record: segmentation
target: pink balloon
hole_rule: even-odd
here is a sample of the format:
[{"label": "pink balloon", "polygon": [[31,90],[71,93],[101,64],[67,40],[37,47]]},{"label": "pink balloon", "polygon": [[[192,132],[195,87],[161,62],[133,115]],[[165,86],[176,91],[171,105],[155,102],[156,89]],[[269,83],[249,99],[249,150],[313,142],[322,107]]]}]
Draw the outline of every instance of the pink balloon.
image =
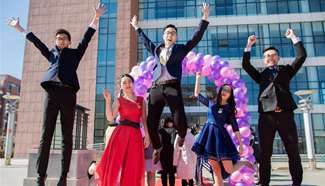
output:
[{"label": "pink balloon", "polygon": [[152,84],[152,80],[150,80],[144,79],[144,80],[143,84],[148,88],[150,88]]},{"label": "pink balloon", "polygon": [[211,64],[212,60],[213,62],[213,57],[210,55],[205,55],[203,58],[205,66],[206,65]]},{"label": "pink balloon", "polygon": [[237,108],[237,112],[236,117],[243,117],[245,114],[243,110],[239,108],[238,110]]},{"label": "pink balloon", "polygon": [[243,151],[241,155],[242,157],[246,157],[248,155],[249,151],[248,146],[244,145],[243,146]]},{"label": "pink balloon", "polygon": [[241,175],[239,171],[235,171],[235,172],[231,174],[230,179],[234,182],[239,182],[241,179]]},{"label": "pink balloon", "polygon": [[224,83],[218,79],[219,80],[216,80],[214,81],[216,86],[219,87],[221,87]]},{"label": "pink balloon", "polygon": [[229,134],[230,132],[230,134],[233,133],[233,129],[232,129],[231,125],[227,125],[226,128]]},{"label": "pink balloon", "polygon": [[211,67],[208,65],[204,65],[206,66],[203,66],[201,74],[204,76],[209,76],[207,75],[211,74]]},{"label": "pink balloon", "polygon": [[223,67],[222,69],[221,67],[220,74],[221,75],[224,77],[229,77],[229,73],[230,71],[229,67]]},{"label": "pink balloon", "polygon": [[190,60],[191,60],[196,57],[196,56],[195,52],[191,51],[185,56]]},{"label": "pink balloon", "polygon": [[244,183],[248,185],[252,185],[254,181],[254,177],[252,175],[245,173],[242,175],[242,179]]},{"label": "pink balloon", "polygon": [[253,154],[254,152],[253,148],[250,146],[248,147],[249,153],[249,154]]},{"label": "pink balloon", "polygon": [[250,127],[243,127],[239,129],[241,135],[246,138],[250,137],[251,133],[250,129],[248,128]]}]

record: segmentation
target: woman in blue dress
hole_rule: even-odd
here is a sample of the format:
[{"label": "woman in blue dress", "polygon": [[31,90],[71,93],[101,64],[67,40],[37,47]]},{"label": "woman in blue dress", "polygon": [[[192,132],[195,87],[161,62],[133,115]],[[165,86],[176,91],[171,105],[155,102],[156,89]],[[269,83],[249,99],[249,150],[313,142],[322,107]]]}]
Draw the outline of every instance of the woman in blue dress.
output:
[{"label": "woman in blue dress", "polygon": [[[201,131],[192,148],[193,151],[199,156],[203,157],[212,167],[214,174],[214,180],[218,186],[223,186],[223,179],[227,178],[232,173],[244,166],[254,169],[253,165],[248,160],[240,160],[240,155],[243,151],[243,145],[236,120],[236,113],[234,96],[232,87],[230,85],[226,84],[220,87],[218,94],[209,96],[209,99],[200,94],[200,73],[197,72],[195,90],[194,94],[203,105],[209,107],[207,115],[207,121]],[[231,124],[233,130],[240,145],[238,151],[225,127],[226,124]]]}]

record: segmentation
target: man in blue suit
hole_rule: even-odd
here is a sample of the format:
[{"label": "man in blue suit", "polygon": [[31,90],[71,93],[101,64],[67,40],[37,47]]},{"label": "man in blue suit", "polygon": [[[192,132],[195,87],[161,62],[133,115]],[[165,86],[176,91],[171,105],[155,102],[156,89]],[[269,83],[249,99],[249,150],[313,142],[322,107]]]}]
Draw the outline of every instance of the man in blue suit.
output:
[{"label": "man in blue suit", "polygon": [[46,95],[43,120],[43,126],[37,162],[37,171],[39,175],[37,179],[37,186],[44,186],[47,175],[46,174],[48,163],[50,148],[59,110],[60,112],[63,140],[61,176],[57,186],[67,186],[67,175],[69,170],[72,150],[72,137],[76,99],[76,94],[79,89],[79,84],[77,74],[76,72],[79,64],[95,31],[100,17],[104,13],[105,7],[101,4],[98,5],[95,9],[95,15],[82,40],[75,49],[69,48],[71,41],[70,33],[66,30],[62,29],[57,30],[55,37],[55,47],[49,50],[47,46],[31,32],[28,32],[19,25],[19,18],[10,20],[9,25],[13,27],[18,31],[25,34],[27,39],[32,42],[35,46],[48,61],[50,66],[44,75],[41,85],[46,91]]},{"label": "man in blue suit", "polygon": [[148,51],[159,61],[154,68],[154,82],[149,95],[148,116],[147,121],[150,138],[154,149],[153,158],[154,163],[157,163],[160,158],[160,153],[162,146],[159,136],[158,130],[160,118],[164,107],[167,104],[171,110],[175,126],[180,136],[178,143],[179,147],[183,145],[187,129],[187,123],[185,114],[181,88],[182,66],[182,62],[185,57],[200,41],[209,23],[208,21],[209,9],[208,4],[204,3],[202,8],[203,16],[198,28],[191,39],[185,44],[176,44],[177,36],[177,29],[175,25],[170,24],[165,27],[164,28],[163,38],[164,42],[156,46],[144,33],[142,29],[138,25],[137,17],[135,15],[131,21],[131,24],[138,33],[140,38]]}]

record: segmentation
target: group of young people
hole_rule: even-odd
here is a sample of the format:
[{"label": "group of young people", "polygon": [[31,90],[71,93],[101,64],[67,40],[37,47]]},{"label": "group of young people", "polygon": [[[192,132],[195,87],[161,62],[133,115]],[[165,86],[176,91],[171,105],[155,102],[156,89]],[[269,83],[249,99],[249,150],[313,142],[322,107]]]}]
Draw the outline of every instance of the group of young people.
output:
[{"label": "group of young people", "polygon": [[[118,115],[118,124],[110,135],[107,145],[99,161],[92,161],[87,172],[90,179],[93,175],[97,185],[106,186],[141,186],[145,185],[145,149],[151,147],[153,165],[160,163],[162,167],[163,184],[167,186],[167,175],[172,182],[176,171],[180,175],[180,167],[196,163],[188,160],[182,162],[178,161],[185,148],[203,159],[210,164],[213,170],[216,185],[223,185],[223,180],[235,171],[244,166],[254,169],[253,165],[248,161],[240,158],[243,148],[236,118],[236,105],[232,85],[226,84],[218,87],[218,91],[205,96],[200,93],[200,73],[196,73],[196,82],[194,94],[202,104],[208,107],[207,120],[196,139],[190,139],[189,129],[186,118],[181,88],[182,68],[182,62],[185,57],[200,41],[208,26],[209,4],[202,3],[202,18],[197,29],[190,40],[183,44],[177,44],[177,26],[170,24],[166,25],[163,30],[163,41],[158,45],[154,44],[145,34],[138,24],[137,17],[133,17],[130,23],[137,33],[148,52],[158,60],[153,72],[154,76],[153,84],[149,91],[148,102],[142,97],[134,95],[134,78],[128,74],[121,75],[120,91],[115,101],[106,89],[103,94],[106,102],[106,119],[113,122]],[[293,112],[297,107],[291,95],[289,85],[291,80],[301,67],[306,58],[306,52],[301,41],[295,35],[293,29],[288,29],[284,36],[293,41],[296,57],[292,64],[278,65],[279,59],[279,51],[274,47],[267,48],[263,51],[265,68],[259,71],[250,62],[250,51],[257,40],[257,36],[249,36],[246,47],[244,51],[242,64],[243,68],[259,86],[258,107],[259,116],[258,129],[260,148],[260,184],[265,186],[270,184],[271,157],[274,137],[277,130],[283,142],[289,158],[289,167],[294,186],[299,186],[302,181],[302,168],[298,148],[298,142],[297,131]],[[67,30],[59,29],[55,34],[55,46],[51,50],[31,32],[27,31],[19,25],[19,19],[11,19],[8,24],[25,35],[35,46],[48,61],[50,65],[40,85],[45,89],[46,95],[42,133],[37,164],[37,185],[44,186],[47,177],[46,172],[48,163],[50,147],[58,113],[60,112],[63,136],[63,148],[62,171],[58,186],[67,185],[67,174],[69,170],[72,148],[72,133],[74,117],[74,109],[76,105],[76,94],[79,89],[78,77],[76,72],[79,64],[96,29],[99,19],[105,12],[105,5],[99,4],[95,9],[95,15],[79,45],[74,49],[70,48],[71,42],[71,35]],[[164,128],[160,129],[160,120],[163,110],[166,105],[170,108],[171,116],[170,122],[166,122]],[[230,124],[240,145],[238,151],[225,127],[226,124]],[[192,183],[191,178],[185,178],[183,184]],[[174,131],[168,129],[168,123],[173,123]],[[168,148],[172,148],[174,153],[168,153]],[[173,144],[169,147],[167,141]],[[139,129],[142,124],[143,132]]]}]

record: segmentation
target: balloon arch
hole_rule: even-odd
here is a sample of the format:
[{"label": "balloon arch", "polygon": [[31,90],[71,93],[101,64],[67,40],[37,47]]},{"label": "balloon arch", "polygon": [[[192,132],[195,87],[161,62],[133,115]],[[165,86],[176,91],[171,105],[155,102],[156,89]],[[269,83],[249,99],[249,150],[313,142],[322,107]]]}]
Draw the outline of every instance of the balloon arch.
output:
[{"label": "balloon arch", "polygon": [[[223,84],[227,83],[232,85],[234,89],[234,93],[236,104],[237,114],[236,116],[240,132],[244,146],[244,151],[241,157],[246,159],[253,163],[255,160],[253,153],[253,148],[249,145],[251,136],[250,126],[249,121],[250,117],[247,106],[248,102],[247,93],[247,89],[243,80],[241,80],[239,74],[236,73],[234,69],[230,68],[229,63],[218,56],[204,55],[200,53],[197,54],[191,50],[182,62],[182,67],[183,75],[195,75],[196,72],[201,72],[201,76],[206,76],[210,81],[214,82],[215,86],[219,87]],[[135,91],[137,95],[146,97],[146,91],[152,86],[153,70],[156,63],[155,58],[151,56],[138,65],[133,67],[130,73],[135,79]],[[230,185],[241,186],[248,186],[254,184],[254,172],[246,167],[244,167],[232,174],[229,181]],[[231,125],[227,125],[227,130],[238,148],[239,144],[232,129]]]}]

